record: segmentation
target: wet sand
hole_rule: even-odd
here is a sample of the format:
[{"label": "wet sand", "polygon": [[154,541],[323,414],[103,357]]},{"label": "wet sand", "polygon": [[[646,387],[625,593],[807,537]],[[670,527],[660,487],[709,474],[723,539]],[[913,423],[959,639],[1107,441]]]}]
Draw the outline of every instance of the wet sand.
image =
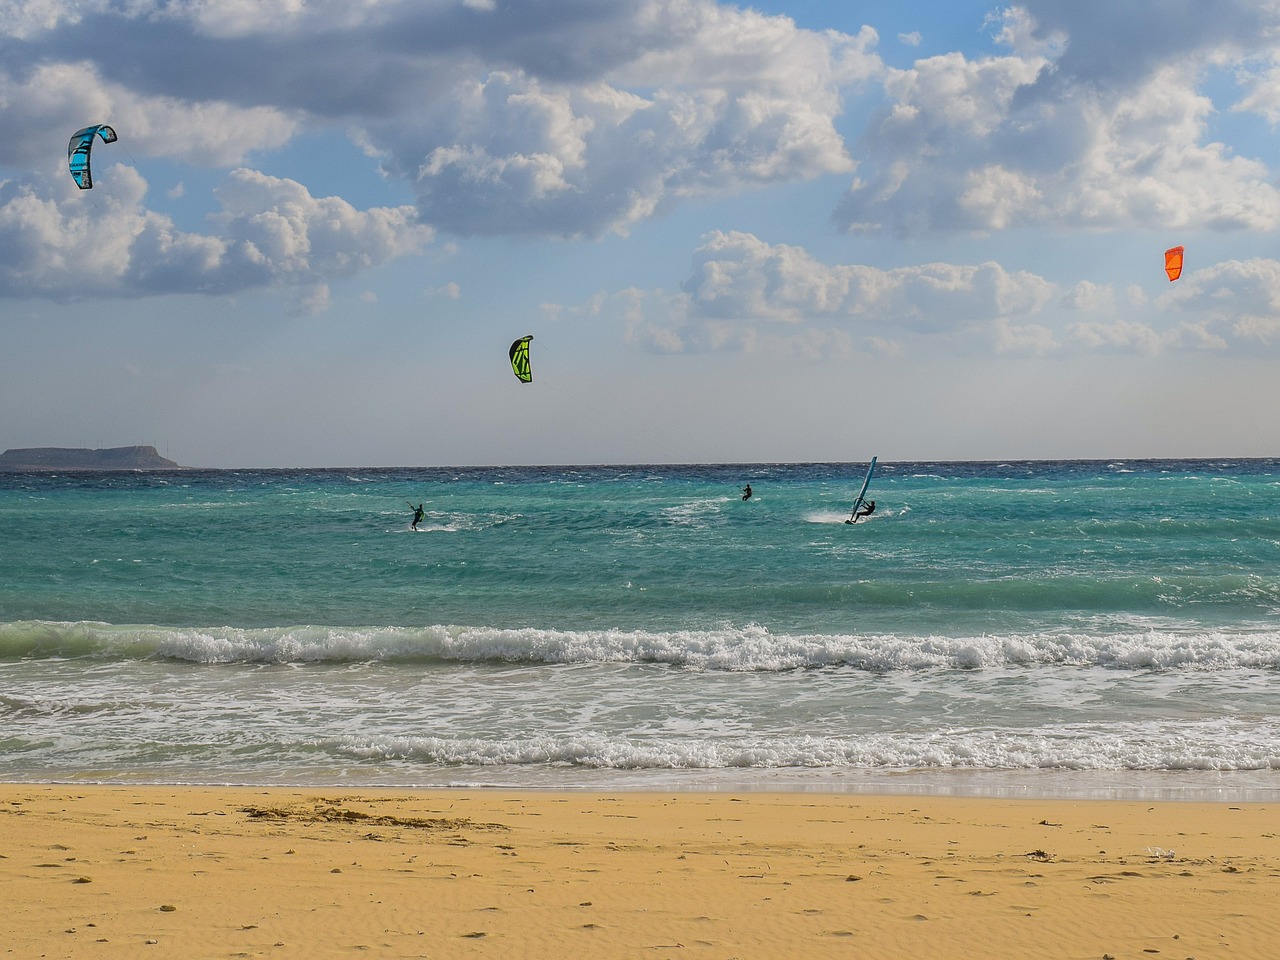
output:
[{"label": "wet sand", "polygon": [[515,957],[554,960],[654,957],[758,958],[1063,958],[1167,960],[1280,957],[1280,805],[757,793],[566,793],[0,784],[0,957],[123,958]]}]

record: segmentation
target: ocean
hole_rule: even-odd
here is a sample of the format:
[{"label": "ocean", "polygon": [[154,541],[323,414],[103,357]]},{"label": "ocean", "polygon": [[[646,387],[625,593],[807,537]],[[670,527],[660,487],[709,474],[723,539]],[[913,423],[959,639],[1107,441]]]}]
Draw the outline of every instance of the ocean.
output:
[{"label": "ocean", "polygon": [[[0,474],[0,781],[566,789],[862,791],[1256,800],[1280,796],[1280,459],[973,463],[881,462],[871,486],[874,516],[845,524],[867,464],[248,470],[117,473]],[[426,514],[415,533],[409,525],[419,502]]]}]

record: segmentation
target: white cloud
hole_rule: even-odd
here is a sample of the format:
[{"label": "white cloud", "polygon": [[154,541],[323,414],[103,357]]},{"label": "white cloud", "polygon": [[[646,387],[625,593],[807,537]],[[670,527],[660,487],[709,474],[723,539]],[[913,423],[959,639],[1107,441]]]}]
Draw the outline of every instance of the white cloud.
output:
[{"label": "white cloud", "polygon": [[424,218],[458,233],[526,232],[592,236],[617,231],[688,198],[729,193],[759,185],[851,170],[853,166],[833,122],[842,109],[841,88],[873,77],[880,68],[871,30],[856,37],[798,31],[789,20],[698,2],[652,1],[638,5],[623,29],[633,31],[627,56],[602,65],[590,82],[537,76],[530,68],[492,70],[481,79],[455,84],[439,99],[423,106],[410,132],[397,123],[369,127],[368,140],[387,156],[389,168],[415,183]]},{"label": "white cloud", "polygon": [[1109,321],[1092,320],[1075,323],[1068,328],[1069,336],[1078,344],[1094,350],[1157,354],[1175,342],[1176,338],[1158,331],[1146,323],[1129,320],[1117,319]]},{"label": "white cloud", "polygon": [[1239,345],[1243,350],[1280,343],[1280,260],[1260,259],[1230,260],[1185,274],[1176,288],[1162,298],[1162,305],[1169,311],[1185,317],[1182,334],[1191,342],[1211,342]]},{"label": "white cloud", "polygon": [[699,316],[800,323],[817,318],[840,318],[920,330],[947,328],[1040,311],[1052,295],[1053,284],[1026,272],[1007,273],[999,264],[959,265],[935,263],[886,270],[858,264],[832,265],[820,262],[802,248],[786,245],[771,245],[750,234],[714,232],[694,254],[694,274],[683,286]]},{"label": "white cloud", "polygon": [[812,358],[862,351],[895,358],[913,354],[1045,356],[1060,353],[1132,353],[1153,355],[1175,350],[1252,351],[1280,344],[1280,260],[1227,261],[1191,272],[1159,296],[1149,299],[1141,289],[1082,281],[1064,291],[1037,274],[1006,270],[999,263],[963,264],[932,263],[885,269],[859,264],[823,264],[802,247],[768,243],[747,233],[715,232],[694,253],[692,271],[679,293],[630,289],[593,301],[589,311],[620,323],[631,345],[661,353],[753,350],[767,345]]},{"label": "white cloud", "polygon": [[[65,146],[72,132],[91,123],[111,123],[121,140],[115,145],[96,144],[93,163],[143,157],[168,157],[201,166],[219,166],[240,162],[249,151],[273,149],[284,145],[296,130],[296,122],[278,109],[263,106],[237,107],[223,101],[209,100],[192,103],[171,97],[143,95],[120,84],[104,80],[95,65],[82,61],[39,64],[21,78],[0,71],[0,117],[10,129],[22,130],[22,135],[0,138],[0,162],[25,167],[40,164],[47,172],[65,168]],[[49,149],[52,143],[63,149]]]},{"label": "white cloud", "polygon": [[[848,230],[887,229],[906,235],[936,228],[975,231],[1051,225],[1090,229],[1203,227],[1221,229],[1270,229],[1280,226],[1280,194],[1265,163],[1237,155],[1207,135],[1215,104],[1199,89],[1207,64],[1240,63],[1270,50],[1263,26],[1280,27],[1276,4],[1225,3],[1222,17],[1197,17],[1206,27],[1191,29],[1169,9],[1144,2],[1113,6],[1087,1],[1069,5],[1034,2],[1003,12],[998,39],[1014,48],[1012,55],[972,60],[958,53],[918,61],[910,70],[890,70],[884,85],[889,104],[867,132],[867,157],[837,213],[837,221]],[[1265,112],[1275,109],[1260,88],[1248,107]],[[1100,54],[1112,50],[1114,62]]]},{"label": "white cloud", "polygon": [[[980,232],[1044,226],[1108,230],[1128,226],[1269,229],[1280,224],[1280,194],[1265,163],[1234,154],[1208,136],[1214,105],[1201,89],[1203,67],[1271,64],[1268,30],[1280,24],[1275,0],[1228,0],[1189,29],[1191,0],[1057,3],[1033,0],[1000,11],[988,25],[1006,55],[974,58],[958,53],[920,59],[907,70],[888,70],[876,54],[877,34],[801,31],[792,20],[706,0],[566,0],[498,5],[488,0],[318,0],[132,0],[128,3],[36,1],[1,13],[0,120],[29,134],[0,142],[0,163],[55,175],[63,159],[47,147],[90,119],[113,122],[122,136],[115,153],[216,166],[241,165],[252,152],[278,149],[302,130],[342,129],[416,192],[418,220],[461,234],[549,234],[573,237],[620,233],[683,202],[834,174],[857,175],[835,216],[844,229],[919,233],[937,228]],[[320,219],[305,224],[271,206],[252,219],[235,192],[265,202],[237,172],[220,201],[239,211],[211,238],[151,227],[162,253],[223,242],[245,271],[275,278],[358,269],[384,255],[367,252],[379,218],[371,212],[359,230],[349,217],[329,235]],[[864,268],[793,263],[777,248],[770,255],[787,286],[757,298],[758,319],[801,316],[842,295],[840,286],[946,289],[945,270],[917,266],[889,279]],[[886,104],[859,141],[857,162],[837,127],[847,94],[882,83]],[[1280,117],[1274,66],[1249,75],[1237,108]],[[701,311],[737,309],[733,296],[715,295],[709,275],[700,279]],[[995,268],[973,267],[959,282],[980,285]],[[405,236],[409,222],[397,211],[391,232]],[[910,318],[913,297],[902,292],[899,317]],[[140,202],[128,215],[148,221]]]},{"label": "white cloud", "polygon": [[315,198],[299,183],[241,168],[233,171],[228,181],[215,191],[223,210],[214,218],[247,262],[266,266],[273,282],[312,276],[327,278],[348,277],[364,269],[420,249],[430,238],[431,230],[414,224],[410,208],[375,208],[361,212],[339,197]]},{"label": "white cloud", "polygon": [[611,312],[624,323],[630,343],[661,352],[691,352],[707,350],[748,350],[767,340],[806,356],[851,352],[860,337],[866,350],[894,356],[906,352],[906,341],[933,338],[988,344],[998,351],[1045,352],[1055,344],[1049,329],[1025,323],[1025,318],[1040,312],[1053,296],[1053,284],[1025,272],[1008,272],[997,264],[959,265],[935,263],[886,270],[858,264],[825,264],[800,247],[769,244],[750,234],[715,232],[695,253],[692,273],[679,294],[630,290],[615,296]]},{"label": "white cloud", "polygon": [[134,169],[121,165],[113,168],[88,195],[65,185],[53,196],[41,196],[32,184],[8,182],[0,191],[0,296],[45,296],[58,299],[192,292],[222,293],[259,287],[296,286],[311,309],[327,304],[327,283],[417,250],[430,241],[431,230],[415,224],[411,207],[358,210],[338,197],[314,198],[299,183],[237,168],[217,193],[223,209],[214,219],[220,230],[210,235],[183,232],[169,219],[142,206],[147,184]]},{"label": "white cloud", "polygon": [[1171,350],[1237,351],[1255,355],[1259,349],[1280,345],[1280,260],[1253,259],[1244,261],[1230,260],[1188,272],[1164,293],[1150,301],[1130,293],[1126,306],[1119,308],[1112,290],[1083,282],[1065,298],[1069,306],[1086,316],[1068,324],[1067,335],[1074,344],[1091,350],[1156,354]]},{"label": "white cloud", "polygon": [[[983,218],[981,185],[973,179],[985,168],[994,172],[998,160],[988,141],[1000,128],[1018,89],[1034,80],[1044,61],[1008,57],[971,61],[956,53],[920,60],[911,70],[890,70],[884,85],[890,104],[866,133],[870,155],[860,168],[867,171],[854,184],[837,213],[837,221],[848,229],[886,227],[902,233],[919,232],[934,226],[980,229],[991,227],[990,217]],[[1017,180],[1018,172],[1002,168],[1000,177]],[[967,196],[967,207],[959,201]]]},{"label": "white cloud", "polygon": [[[488,0],[424,3],[401,0],[268,0],[132,0],[129,4],[42,4],[9,18],[9,32],[25,38],[0,65],[0,121],[36,133],[41,144],[89,122],[113,122],[134,153],[217,166],[243,163],[249,151],[277,148],[304,127],[339,126],[417,191],[422,218],[459,234],[510,233],[596,236],[626,227],[691,198],[723,195],[761,185],[853,170],[837,124],[845,91],[880,75],[876,32],[865,28],[857,36],[801,30],[791,20],[704,0],[558,0],[497,6]],[[46,154],[33,146],[11,147],[0,159],[16,165]]]},{"label": "white cloud", "polygon": [[451,281],[439,287],[429,288],[424,291],[424,295],[428,297],[437,297],[454,300],[460,299],[461,293],[461,287],[457,282]]},{"label": "white cloud", "polygon": [[1075,0],[1069,4],[1054,0],[1021,0],[1008,14],[1022,23],[1014,32],[1057,51],[1054,71],[1040,78],[1044,90],[1090,83],[1100,89],[1121,92],[1143,86],[1153,74],[1166,67],[1223,58],[1239,58],[1270,49],[1280,13],[1276,0],[1216,0],[1211,10],[1198,0]]},{"label": "white cloud", "polygon": [[84,15],[106,8],[109,0],[86,0],[78,3],[67,0],[23,0],[23,2],[11,2],[0,6],[0,34],[25,39],[56,27],[61,23],[76,23]]},{"label": "white cloud", "polygon": [[1087,281],[1081,281],[1063,295],[1063,304],[1070,309],[1093,313],[1105,312],[1109,313],[1115,311],[1116,299],[1114,289],[1108,285],[1102,285]]},{"label": "white cloud", "polygon": [[989,330],[991,343],[996,353],[1029,356],[1043,356],[1055,352],[1060,346],[1052,330],[1047,326],[1040,324],[1011,322],[1007,317],[998,317],[990,326]]}]

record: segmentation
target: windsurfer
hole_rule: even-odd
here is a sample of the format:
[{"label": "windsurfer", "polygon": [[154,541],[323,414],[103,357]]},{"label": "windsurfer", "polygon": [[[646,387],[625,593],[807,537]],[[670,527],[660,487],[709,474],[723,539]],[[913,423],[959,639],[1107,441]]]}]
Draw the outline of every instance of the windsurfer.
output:
[{"label": "windsurfer", "polygon": [[859,518],[868,516],[875,511],[875,500],[865,501],[856,507],[851,518],[845,521],[847,523],[856,523]]}]

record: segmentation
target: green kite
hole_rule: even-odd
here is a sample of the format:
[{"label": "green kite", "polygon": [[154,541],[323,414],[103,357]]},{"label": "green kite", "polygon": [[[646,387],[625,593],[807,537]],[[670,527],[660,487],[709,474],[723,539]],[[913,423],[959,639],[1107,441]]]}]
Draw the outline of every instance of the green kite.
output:
[{"label": "green kite", "polygon": [[529,343],[534,338],[530,335],[521,338],[512,343],[509,354],[514,374],[521,382],[528,383],[532,381],[529,352]]}]

